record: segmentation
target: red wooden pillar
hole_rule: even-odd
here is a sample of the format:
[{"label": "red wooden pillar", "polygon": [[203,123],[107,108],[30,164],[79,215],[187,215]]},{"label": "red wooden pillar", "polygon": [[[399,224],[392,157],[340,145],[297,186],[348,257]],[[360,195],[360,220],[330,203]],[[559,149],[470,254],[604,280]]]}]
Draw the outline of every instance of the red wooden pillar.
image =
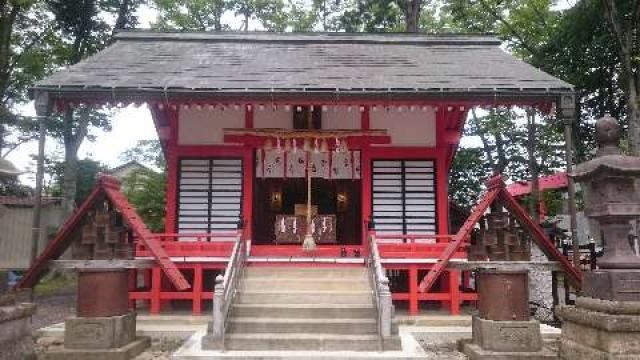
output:
[{"label": "red wooden pillar", "polygon": [[[129,280],[128,286],[129,292],[135,291],[137,287],[137,273],[138,273],[137,269],[129,269],[128,277],[129,275],[128,282]],[[129,307],[131,310],[135,310],[136,306],[136,302],[137,301],[129,299]]]},{"label": "red wooden pillar", "polygon": [[[243,152],[243,203],[242,205],[243,211],[244,229],[243,234],[246,240],[251,240],[252,236],[252,231],[253,187],[255,166],[254,161],[254,150],[251,146],[245,145]],[[245,105],[245,128],[254,128],[254,109],[252,105]]]},{"label": "red wooden pillar", "polygon": [[368,233],[367,222],[372,221],[371,204],[372,192],[371,163],[370,148],[368,145],[364,145],[361,150],[361,188],[362,186],[361,194],[362,232],[363,255],[366,256],[369,252],[369,242],[367,237]]},{"label": "red wooden pillar", "polygon": [[418,302],[418,270],[415,265],[411,265],[408,270],[409,270],[409,315],[418,315],[419,311]]},{"label": "red wooden pillar", "polygon": [[[372,220],[371,219],[371,160],[369,150],[369,145],[365,143],[362,145],[361,152],[361,196],[362,232],[362,238],[363,254],[366,256],[369,252],[369,242],[367,237],[368,231],[367,222]],[[361,129],[366,130],[370,128],[370,106],[363,106],[363,110],[361,113]]]},{"label": "red wooden pillar", "polygon": [[160,310],[160,304],[161,298],[160,300],[161,288],[161,274],[162,276],[161,270],[159,266],[154,266],[152,269],[151,285],[151,289],[150,314],[159,314]]},{"label": "red wooden pillar", "polygon": [[203,281],[203,268],[201,264],[196,264],[194,267],[193,297],[192,300],[192,311],[194,315],[200,315],[202,312],[202,303]]},{"label": "red wooden pillar", "polygon": [[250,240],[252,235],[252,226],[253,190],[254,167],[253,148],[246,146],[243,150],[243,205],[242,203],[244,226],[243,234],[246,240]]},{"label": "red wooden pillar", "polygon": [[[449,293],[448,294],[450,299],[451,295],[451,291],[449,279],[451,275],[449,271],[444,271],[441,275],[439,279],[439,288],[441,292]],[[448,300],[444,300],[440,302],[441,309],[446,310],[450,310],[451,304],[452,303]]]},{"label": "red wooden pillar", "polygon": [[460,315],[460,288],[459,290],[460,282],[460,270],[449,270],[449,292],[451,296],[450,307],[450,311],[451,315]]},{"label": "red wooden pillar", "polygon": [[165,232],[177,232],[176,220],[177,208],[176,206],[178,182],[178,158],[177,154],[178,130],[178,110],[167,108],[168,115],[170,126],[170,133],[167,145],[167,178],[166,201],[165,228]]}]

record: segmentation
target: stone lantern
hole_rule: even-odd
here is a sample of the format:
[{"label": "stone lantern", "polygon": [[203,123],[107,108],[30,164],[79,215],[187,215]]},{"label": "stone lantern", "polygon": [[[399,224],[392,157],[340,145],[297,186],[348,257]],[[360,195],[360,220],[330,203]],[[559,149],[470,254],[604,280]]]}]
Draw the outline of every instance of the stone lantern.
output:
[{"label": "stone lantern", "polygon": [[606,116],[596,121],[596,138],[598,142],[598,150],[594,159],[577,166],[573,177],[587,187],[590,195],[584,211],[587,216],[599,222],[604,240],[604,255],[598,262],[599,270],[583,273],[582,295],[576,299],[576,306],[559,306],[556,310],[557,314],[563,321],[560,357],[564,359],[640,359],[640,257],[636,256],[629,241],[629,235],[632,229],[630,222],[640,216],[640,199],[635,188],[635,181],[640,175],[640,157],[623,155],[618,147],[621,134],[620,127],[616,119]]}]

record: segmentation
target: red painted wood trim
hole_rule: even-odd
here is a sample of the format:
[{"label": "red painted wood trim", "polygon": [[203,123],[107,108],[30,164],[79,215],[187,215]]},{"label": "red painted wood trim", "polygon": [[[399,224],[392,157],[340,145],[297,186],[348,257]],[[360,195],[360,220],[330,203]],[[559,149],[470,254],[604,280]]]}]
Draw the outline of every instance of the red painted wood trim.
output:
[{"label": "red painted wood trim", "polygon": [[370,129],[370,106],[366,105],[364,107],[363,105],[363,110],[361,113],[361,129],[366,130]]},{"label": "red painted wood trim", "polygon": [[361,200],[362,228],[361,232],[362,236],[361,243],[363,246],[363,253],[368,256],[370,249],[369,250],[368,232],[368,224],[371,220],[372,212],[372,184],[371,157],[370,146],[365,146],[361,152]]},{"label": "red painted wood trim", "polygon": [[435,162],[436,166],[436,198],[437,228],[437,233],[440,235],[445,235],[449,234],[449,218],[448,214],[449,210],[448,201],[448,169],[446,163],[446,158],[442,155],[446,149],[442,148],[438,148],[440,156],[437,157]]},{"label": "red painted wood trim", "polygon": [[192,310],[193,314],[202,314],[202,303],[203,281],[203,270],[202,265],[196,264],[194,267],[194,282],[192,287],[193,289],[193,299]]},{"label": "red painted wood trim", "polygon": [[178,145],[177,146],[179,129],[178,120],[178,111],[176,110],[167,109],[170,128],[170,137],[167,146],[167,179],[165,215],[165,232],[177,232],[177,223],[176,219],[177,213],[177,207],[178,169],[178,158],[179,154],[177,153]]},{"label": "red painted wood trim", "polygon": [[414,266],[410,266],[409,269],[409,315],[418,315],[419,311],[418,300],[418,269]]},{"label": "red painted wood trim", "polygon": [[463,242],[470,234],[472,230],[489,206],[496,198],[500,190],[499,188],[491,188],[485,193],[476,207],[474,208],[472,213],[454,237],[453,241],[450,242],[447,247],[442,253],[438,259],[438,261],[420,284],[419,289],[422,292],[428,292],[429,290],[441,274],[445,269],[449,261],[455,253],[456,253]]},{"label": "red painted wood trim", "polygon": [[460,315],[460,303],[461,299],[459,285],[460,287],[460,271],[456,270],[450,270],[448,280],[449,292],[451,295],[450,307],[450,311],[451,315]]},{"label": "red painted wood trim", "polygon": [[245,105],[245,119],[244,117],[245,124],[245,128],[253,128],[254,126],[254,108],[256,107],[249,105]]},{"label": "red painted wood trim", "polygon": [[246,240],[252,239],[252,235],[253,221],[252,217],[253,211],[253,196],[254,174],[255,169],[254,162],[254,149],[245,146],[243,160],[243,203],[242,207],[244,226],[244,236]]},{"label": "red painted wood trim", "polygon": [[155,266],[152,270],[151,298],[150,307],[150,314],[158,314],[160,311],[161,276],[162,274],[159,267]]}]

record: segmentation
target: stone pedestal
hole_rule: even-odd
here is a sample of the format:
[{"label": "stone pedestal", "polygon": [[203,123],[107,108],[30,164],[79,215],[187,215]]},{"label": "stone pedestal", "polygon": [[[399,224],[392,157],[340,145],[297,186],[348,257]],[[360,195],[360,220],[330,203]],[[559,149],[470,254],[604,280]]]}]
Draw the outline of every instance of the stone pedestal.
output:
[{"label": "stone pedestal", "polygon": [[65,319],[64,348],[45,353],[42,359],[51,360],[80,360],[88,359],[111,360],[128,360],[133,358],[150,346],[150,339],[146,337],[136,337],[136,313],[128,311],[127,294],[128,276],[126,269],[93,270],[84,270],[78,273],[78,287],[77,316]]},{"label": "stone pedestal", "polygon": [[514,360],[523,359],[539,360],[546,359],[557,359],[557,355],[551,350],[544,347],[541,336],[539,323],[535,320],[521,321],[496,321],[484,319],[474,315],[472,329],[472,340],[461,343],[461,349],[471,360],[510,359]]},{"label": "stone pedestal", "polygon": [[508,359],[512,360],[527,359],[557,359],[557,355],[552,351],[544,347],[541,336],[539,322],[530,319],[528,305],[528,270],[520,270],[500,271],[493,269],[481,269],[478,274],[479,315],[473,317],[471,341],[464,341],[460,343],[461,350],[472,360],[493,360]]},{"label": "stone pedestal", "polygon": [[31,329],[30,317],[35,311],[35,306],[31,304],[18,304],[11,295],[4,295],[0,297],[0,360],[29,359],[35,359]]},{"label": "stone pedestal", "polygon": [[583,296],[595,299],[608,300],[622,302],[628,301],[635,302],[640,302],[640,270],[618,270],[610,269],[608,270],[598,270],[584,273],[583,280]]},{"label": "stone pedestal", "polygon": [[576,306],[560,306],[556,309],[556,313],[563,322],[560,350],[560,358],[570,360],[594,360],[599,359],[621,360],[640,359],[640,302],[618,301],[596,299],[585,297],[579,297],[576,302]]}]

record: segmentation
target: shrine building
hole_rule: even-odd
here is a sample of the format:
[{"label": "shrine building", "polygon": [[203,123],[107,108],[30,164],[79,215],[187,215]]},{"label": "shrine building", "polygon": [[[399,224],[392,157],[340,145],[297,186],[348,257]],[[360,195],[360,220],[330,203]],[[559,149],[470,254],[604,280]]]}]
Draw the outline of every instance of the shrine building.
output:
[{"label": "shrine building", "polygon": [[[152,234],[189,284],[189,290],[177,290],[159,266],[133,271],[129,299],[157,314],[185,303],[196,315],[208,309],[202,304],[213,298],[214,276],[225,270],[236,235],[246,245],[246,267],[364,267],[374,250],[389,277],[393,302],[406,304],[410,314],[418,314],[422,305],[430,302],[457,315],[463,303],[478,300],[470,284],[470,271],[444,268],[427,292],[421,292],[420,283],[445,252],[462,223],[450,219],[448,177],[468,112],[472,107],[523,106],[549,113],[559,105],[563,96],[574,93],[572,86],[541,71],[505,52],[500,41],[490,36],[447,35],[315,33],[173,33],[142,31],[118,32],[113,43],[104,50],[39,82],[33,89],[37,101],[44,101],[54,112],[77,106],[103,106],[146,105],[150,110],[167,162],[165,233]],[[451,262],[466,262],[467,252],[464,243],[446,255]],[[134,257],[141,259],[153,256],[143,243],[136,243]],[[473,204],[458,204],[470,209]]]}]

